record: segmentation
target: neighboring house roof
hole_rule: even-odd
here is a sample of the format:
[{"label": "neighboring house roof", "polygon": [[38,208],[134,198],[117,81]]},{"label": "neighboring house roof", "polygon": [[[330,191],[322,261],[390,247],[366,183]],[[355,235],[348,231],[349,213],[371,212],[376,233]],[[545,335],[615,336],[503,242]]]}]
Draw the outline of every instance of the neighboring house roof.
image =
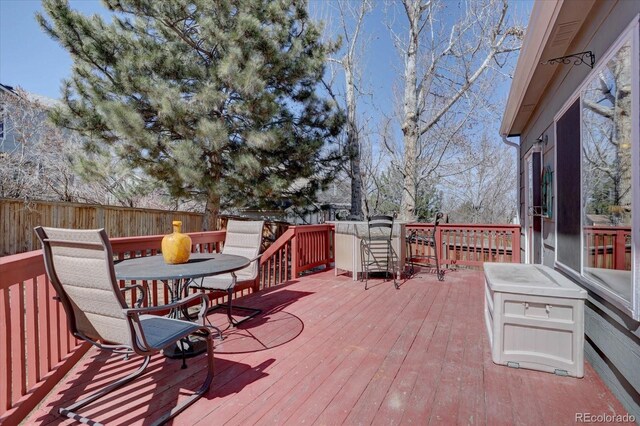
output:
[{"label": "neighboring house roof", "polygon": [[504,136],[519,136],[533,115],[539,101],[545,93],[546,88],[558,70],[558,66],[548,65],[541,65],[541,62],[573,53],[568,51],[576,35],[585,22],[596,0],[551,0],[547,1],[535,1],[516,68],[500,130],[500,134]]},{"label": "neighboring house roof", "polygon": [[350,181],[338,178],[336,178],[329,186],[326,190],[322,191],[318,194],[318,204],[330,204],[336,206],[351,206],[351,190]]},{"label": "neighboring house roof", "polygon": [[1,83],[0,84],[0,91],[8,92],[11,93],[15,94],[15,89],[11,86],[5,85]]},{"label": "neighboring house roof", "polygon": [[[22,90],[26,95],[27,99],[32,102],[38,103],[44,107],[49,108],[60,105],[60,101],[41,95],[29,92]],[[12,86],[7,85],[0,83],[0,92],[10,93],[16,96],[19,96],[17,89]]]},{"label": "neighboring house roof", "polygon": [[589,225],[595,226],[602,225],[610,225],[611,223],[610,217],[608,215],[590,214],[586,214],[586,224]]}]

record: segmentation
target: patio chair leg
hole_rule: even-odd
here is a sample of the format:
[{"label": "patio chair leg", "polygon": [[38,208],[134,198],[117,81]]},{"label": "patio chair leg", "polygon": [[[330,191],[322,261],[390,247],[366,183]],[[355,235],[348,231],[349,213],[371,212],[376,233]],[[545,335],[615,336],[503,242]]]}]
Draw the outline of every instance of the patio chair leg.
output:
[{"label": "patio chair leg", "polygon": [[[262,309],[239,306],[233,306],[232,303],[233,291],[233,287],[227,291],[228,303],[219,304],[208,310],[209,313],[225,307],[230,326],[234,327],[262,313]],[[233,318],[232,313],[233,309],[249,311],[251,314],[238,321]]]},{"label": "patio chair leg", "polygon": [[95,425],[99,425],[101,424],[74,412],[97,400],[138,377],[144,372],[150,361],[151,356],[145,356],[142,365],[134,372],[129,375],[114,382],[91,395],[83,399],[68,407],[62,407],[58,410],[61,415],[75,420],[81,423]]},{"label": "patio chair leg", "polygon": [[211,335],[210,334],[206,336],[207,346],[207,364],[208,370],[206,378],[201,387],[177,406],[172,409],[167,413],[166,413],[159,419],[152,423],[153,426],[162,425],[183,411],[200,398],[203,394],[207,392],[212,382],[214,375],[214,349]]},{"label": "patio chair leg", "polygon": [[[365,290],[369,289],[368,288],[368,263],[369,254],[368,249],[362,240],[360,244],[361,262],[361,275],[360,282],[365,281]],[[365,261],[365,250],[366,254],[367,261]]]},{"label": "patio chair leg", "polygon": [[185,340],[187,340],[187,338],[180,340],[181,344],[181,354],[182,362],[181,369],[185,369],[187,368],[186,359],[186,353],[185,355],[186,349],[186,344]]}]

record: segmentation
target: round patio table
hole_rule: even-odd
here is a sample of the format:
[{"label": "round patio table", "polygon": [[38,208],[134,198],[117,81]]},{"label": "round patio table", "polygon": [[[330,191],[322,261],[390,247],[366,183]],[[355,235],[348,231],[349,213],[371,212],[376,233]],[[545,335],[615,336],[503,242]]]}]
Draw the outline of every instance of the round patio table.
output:
[{"label": "round patio table", "polygon": [[[162,281],[168,288],[171,294],[171,302],[177,301],[190,282],[199,278],[228,273],[235,277],[234,272],[244,268],[250,264],[250,260],[243,256],[215,253],[192,253],[187,263],[178,264],[167,264],[161,255],[132,258],[114,262],[115,275],[118,280],[131,280]],[[189,352],[185,351],[185,356],[193,356],[205,351],[206,347],[195,342],[191,342],[192,346]],[[165,350],[165,355],[172,358],[182,356],[182,348],[178,347]],[[172,311],[169,316],[178,317],[180,312]]]},{"label": "round patio table", "polygon": [[162,281],[191,280],[208,276],[234,272],[248,266],[251,260],[241,256],[217,253],[192,253],[187,263],[172,265],[165,263],[162,255],[132,258],[115,262],[115,272],[117,280],[158,280]]}]

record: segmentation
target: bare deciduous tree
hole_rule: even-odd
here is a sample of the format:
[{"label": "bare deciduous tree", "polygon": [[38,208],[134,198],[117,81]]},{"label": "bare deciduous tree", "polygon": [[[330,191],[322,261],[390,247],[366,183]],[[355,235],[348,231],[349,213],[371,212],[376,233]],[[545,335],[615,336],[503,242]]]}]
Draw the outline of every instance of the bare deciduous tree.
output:
[{"label": "bare deciduous tree", "polygon": [[53,101],[46,101],[19,88],[12,91],[3,91],[0,95],[0,103],[5,124],[4,131],[5,136],[0,154],[0,197],[30,200],[44,200],[116,205],[132,207],[166,208],[172,201],[148,185],[144,177],[125,167],[113,154],[94,151],[86,153],[81,148],[88,142],[75,132],[59,128],[49,121],[48,112]]},{"label": "bare deciduous tree", "polygon": [[[339,19],[338,28],[332,30],[339,35],[342,47],[334,56],[327,58],[331,66],[329,77],[329,81],[325,81],[325,86],[334,100],[344,105],[346,117],[344,152],[349,158],[349,167],[347,171],[350,181],[351,201],[350,216],[361,217],[363,212],[363,176],[361,152],[364,123],[359,123],[359,118],[357,113],[358,99],[361,93],[362,79],[361,56],[367,43],[362,37],[365,17],[371,11],[373,6],[371,0],[362,0],[359,4],[349,0],[339,0],[334,3],[326,3],[328,7],[336,6]],[[335,79],[337,72],[335,67],[339,68],[340,72],[344,74],[344,95],[338,95],[334,89],[336,85]]]},{"label": "bare deciduous tree", "polygon": [[3,151],[0,160],[0,196],[8,198],[41,199],[74,201],[77,191],[77,180],[71,167],[70,159],[73,152],[71,137],[49,122],[46,115],[47,106],[22,89],[17,89],[13,92],[1,92],[0,101],[5,119]]},{"label": "bare deciduous tree", "polygon": [[516,171],[514,153],[499,141],[494,142],[484,134],[478,143],[468,143],[466,151],[463,155],[458,156],[457,172],[451,170],[451,175],[441,181],[441,185],[445,191],[444,208],[449,214],[449,219],[454,222],[465,223],[510,223],[516,215],[517,202],[516,189],[513,184],[516,178]]},{"label": "bare deciduous tree", "polygon": [[408,23],[406,36],[392,31],[392,35],[404,61],[402,111],[401,115],[403,174],[401,217],[406,220],[416,220],[416,201],[420,182],[421,168],[429,168],[425,161],[437,166],[445,157],[452,140],[470,117],[477,99],[474,90],[487,75],[490,69],[501,66],[504,54],[518,50],[523,33],[522,27],[508,25],[507,14],[508,6],[506,0],[472,0],[462,3],[456,19],[450,8],[455,7],[453,3],[434,0],[402,0],[402,8]]}]

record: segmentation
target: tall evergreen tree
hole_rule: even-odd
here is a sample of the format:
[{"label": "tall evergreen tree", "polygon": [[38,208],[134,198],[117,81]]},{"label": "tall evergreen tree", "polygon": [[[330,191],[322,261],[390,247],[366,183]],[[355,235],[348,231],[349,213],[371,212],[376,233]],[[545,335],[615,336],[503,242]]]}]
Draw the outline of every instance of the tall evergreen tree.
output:
[{"label": "tall evergreen tree", "polygon": [[43,0],[46,16],[38,15],[37,19],[44,30],[70,52],[74,62],[72,77],[63,86],[64,107],[55,111],[52,118],[59,124],[79,131],[86,137],[86,150],[96,152],[101,144],[109,144],[131,168],[142,171],[164,184],[173,196],[189,196],[206,201],[204,229],[211,229],[221,206],[268,206],[285,198],[294,201],[315,197],[316,190],[332,180],[338,155],[328,144],[339,133],[344,121],[342,114],[332,103],[317,96],[315,89],[322,76],[325,56],[331,46],[320,43],[320,30],[308,17],[305,0],[102,0],[113,15],[110,23],[97,16],[87,17],[72,10],[66,0]]}]

